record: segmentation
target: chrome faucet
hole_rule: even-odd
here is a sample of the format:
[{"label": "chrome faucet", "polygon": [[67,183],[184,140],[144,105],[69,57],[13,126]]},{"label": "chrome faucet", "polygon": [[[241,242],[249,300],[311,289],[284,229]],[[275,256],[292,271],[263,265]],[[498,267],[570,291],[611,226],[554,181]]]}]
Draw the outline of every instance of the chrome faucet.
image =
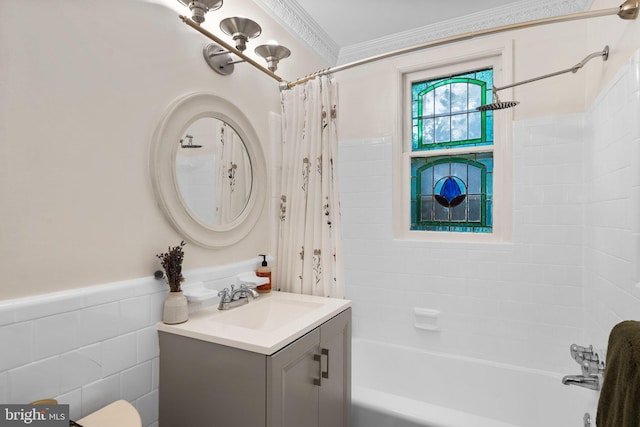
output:
[{"label": "chrome faucet", "polygon": [[598,375],[589,376],[579,375],[568,375],[563,377],[562,383],[566,385],[574,385],[585,388],[598,391],[600,387],[600,379]]},{"label": "chrome faucet", "polygon": [[245,284],[241,284],[239,288],[236,289],[234,284],[229,287],[232,289],[225,288],[217,293],[220,298],[220,301],[218,307],[219,310],[224,310],[236,307],[248,303],[249,296],[253,299],[258,298],[260,295],[255,289],[247,287]]}]

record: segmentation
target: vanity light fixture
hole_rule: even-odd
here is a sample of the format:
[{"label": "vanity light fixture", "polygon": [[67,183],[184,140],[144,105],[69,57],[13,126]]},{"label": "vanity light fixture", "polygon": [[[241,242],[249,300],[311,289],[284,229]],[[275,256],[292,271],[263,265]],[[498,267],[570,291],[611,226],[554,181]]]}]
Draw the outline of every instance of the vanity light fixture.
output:
[{"label": "vanity light fixture", "polygon": [[232,36],[232,37],[236,44],[237,49],[242,52],[246,49],[246,44],[248,40],[256,37],[261,34],[261,26],[251,19],[240,17],[231,17],[225,19],[220,22],[220,29],[226,34]]},{"label": "vanity light fixture", "polygon": [[268,43],[270,44],[260,45],[255,49],[255,53],[264,58],[267,62],[267,67],[271,72],[275,72],[277,69],[277,65],[279,61],[290,56],[291,53],[289,49],[284,46],[280,45],[276,43]]},{"label": "vanity light fixture", "polygon": [[223,0],[199,0],[195,1],[185,0],[177,0],[186,6],[188,6],[192,13],[192,20],[199,24],[205,21],[205,14],[210,11],[214,11],[220,8],[223,4]]}]

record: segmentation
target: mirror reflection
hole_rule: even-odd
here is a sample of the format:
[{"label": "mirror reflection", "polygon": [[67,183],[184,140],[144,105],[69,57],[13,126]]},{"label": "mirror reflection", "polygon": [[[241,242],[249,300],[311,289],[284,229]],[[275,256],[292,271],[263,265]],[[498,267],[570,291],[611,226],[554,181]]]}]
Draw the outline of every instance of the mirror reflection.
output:
[{"label": "mirror reflection", "polygon": [[247,150],[241,138],[229,124],[216,118],[206,117],[197,120],[190,125],[180,139],[176,157],[176,176],[180,194],[185,205],[195,218],[210,227],[224,227],[240,216],[247,205],[252,187],[252,170]]}]

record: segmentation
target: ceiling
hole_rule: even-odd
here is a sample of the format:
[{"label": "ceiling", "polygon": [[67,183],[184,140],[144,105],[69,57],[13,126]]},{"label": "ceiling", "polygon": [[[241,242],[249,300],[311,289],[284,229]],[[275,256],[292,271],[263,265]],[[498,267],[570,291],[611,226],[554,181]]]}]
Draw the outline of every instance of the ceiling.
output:
[{"label": "ceiling", "polygon": [[525,21],[586,11],[593,0],[396,0],[253,0],[315,51],[331,66],[349,62],[453,35]]}]

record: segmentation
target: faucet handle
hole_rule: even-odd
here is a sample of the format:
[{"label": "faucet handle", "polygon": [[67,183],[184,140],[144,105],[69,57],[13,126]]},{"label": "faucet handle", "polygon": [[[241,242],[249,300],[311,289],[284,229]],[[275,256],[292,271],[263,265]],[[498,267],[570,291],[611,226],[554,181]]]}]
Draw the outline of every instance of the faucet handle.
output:
[{"label": "faucet handle", "polygon": [[[224,288],[224,289],[218,292],[218,296],[221,298],[221,302],[229,302],[230,299],[230,295],[229,288]],[[233,284],[232,287],[233,289]]]},{"label": "faucet handle", "polygon": [[605,367],[605,361],[596,361],[584,360],[581,365],[582,374],[585,376],[592,376],[604,373]]},{"label": "faucet handle", "polygon": [[586,347],[580,346],[576,344],[572,344],[570,347],[570,352],[572,357],[577,363],[581,364],[585,361],[590,361],[599,362],[599,357],[595,352],[592,345]]}]

